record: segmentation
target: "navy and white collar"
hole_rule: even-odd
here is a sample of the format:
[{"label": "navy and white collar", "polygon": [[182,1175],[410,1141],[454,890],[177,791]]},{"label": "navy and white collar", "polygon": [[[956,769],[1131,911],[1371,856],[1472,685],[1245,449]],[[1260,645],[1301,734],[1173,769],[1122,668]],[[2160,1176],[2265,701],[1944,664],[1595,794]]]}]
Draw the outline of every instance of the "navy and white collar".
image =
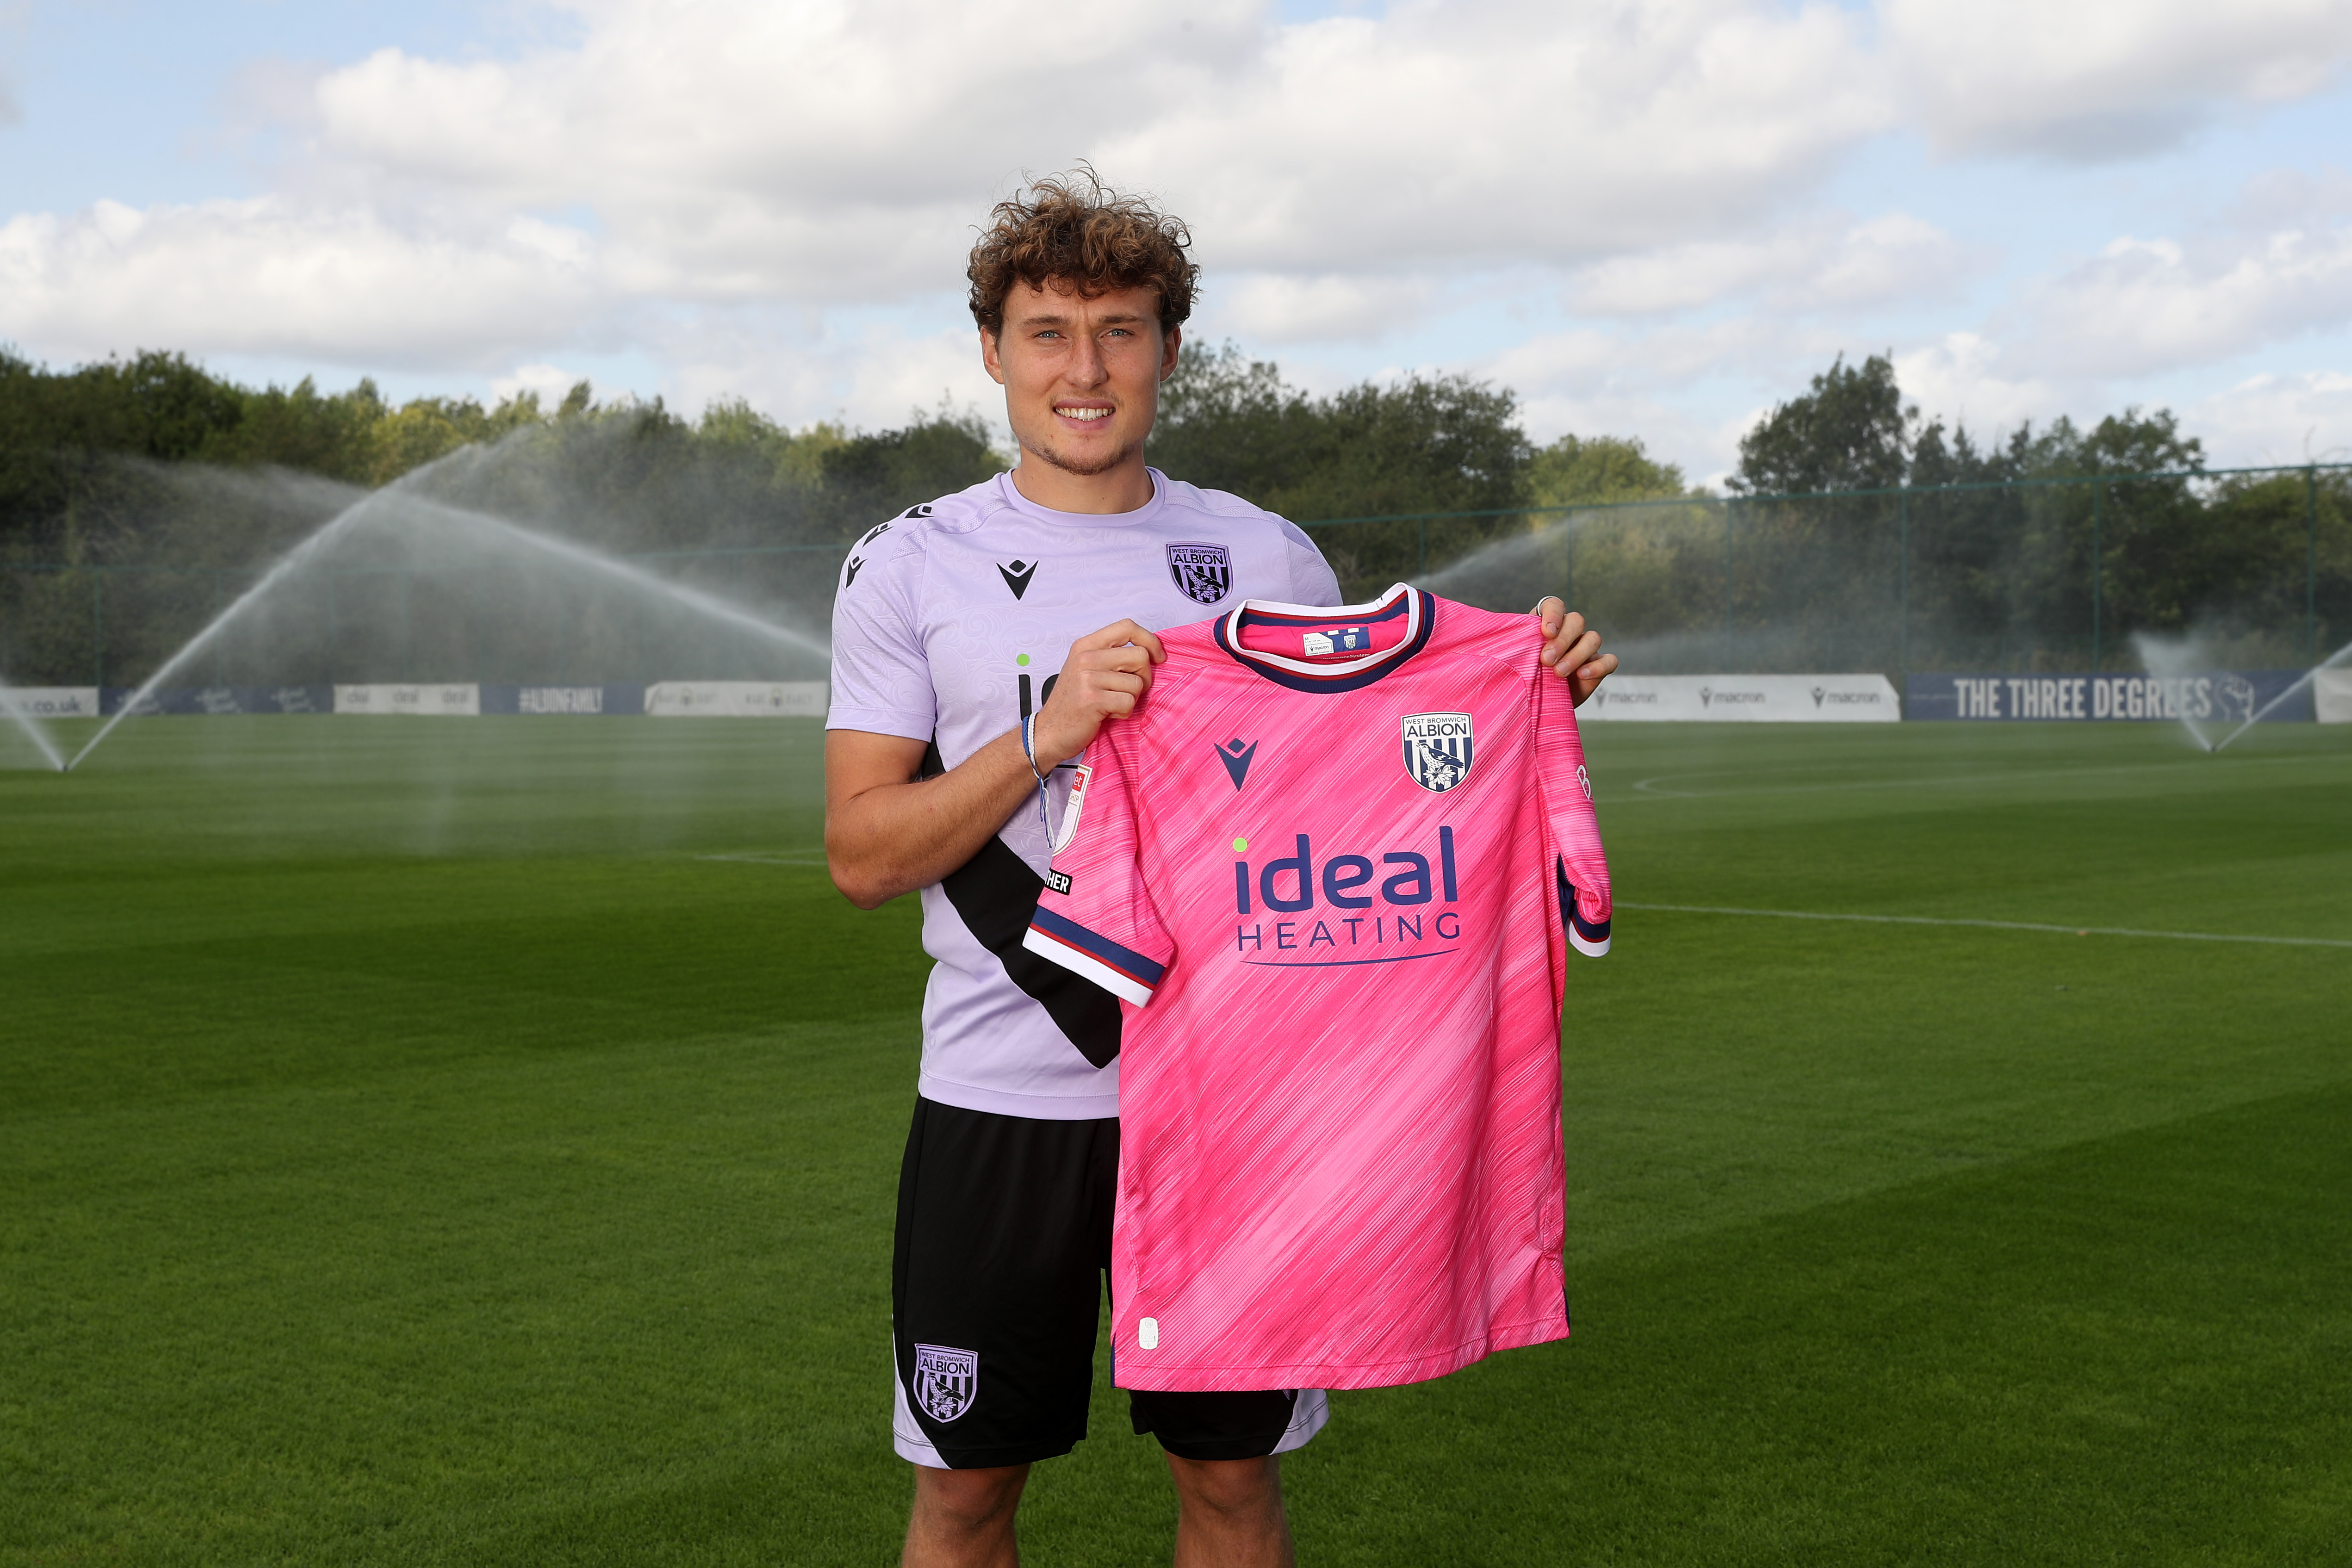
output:
[{"label": "navy and white collar", "polygon": [[[1356,690],[1376,682],[1408,660],[1426,643],[1433,628],[1435,597],[1404,583],[1395,584],[1378,600],[1362,604],[1330,607],[1305,606],[1247,599],[1215,622],[1213,633],[1221,649],[1255,674],[1294,690],[1333,694]],[[1243,632],[1260,627],[1316,628],[1346,623],[1370,625],[1402,619],[1405,622],[1403,637],[1391,647],[1339,663],[1292,658],[1244,646]]]}]

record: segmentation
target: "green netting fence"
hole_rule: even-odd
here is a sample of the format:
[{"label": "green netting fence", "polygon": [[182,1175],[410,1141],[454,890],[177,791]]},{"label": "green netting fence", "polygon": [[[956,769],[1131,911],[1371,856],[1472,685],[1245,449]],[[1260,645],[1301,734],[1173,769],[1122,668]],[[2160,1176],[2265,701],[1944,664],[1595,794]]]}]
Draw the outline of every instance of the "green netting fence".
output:
[{"label": "green netting fence", "polygon": [[[2078,475],[1998,484],[1790,496],[1701,497],[1615,504],[1307,521],[1351,600],[1369,598],[1400,579],[1488,608],[1523,610],[1557,592],[1601,629],[1631,669],[1664,673],[2127,670],[2138,667],[2136,634],[2200,635],[2219,663],[2255,668],[2310,664],[2352,637],[2352,464],[2173,473]],[[466,680],[537,682],[808,675],[808,658],[759,639],[721,632],[619,584],[475,561],[411,559],[317,571],[299,601],[256,616],[191,666],[185,684]],[[266,568],[0,560],[0,676],[16,685],[135,685],[257,581]],[[633,556],[637,565],[821,633],[844,551],[840,545],[776,545]]]}]

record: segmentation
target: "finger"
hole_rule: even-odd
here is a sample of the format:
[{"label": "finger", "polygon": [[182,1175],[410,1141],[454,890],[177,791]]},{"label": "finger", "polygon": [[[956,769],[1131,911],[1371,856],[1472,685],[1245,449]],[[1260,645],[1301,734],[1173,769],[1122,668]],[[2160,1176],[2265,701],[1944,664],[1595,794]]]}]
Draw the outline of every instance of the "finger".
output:
[{"label": "finger", "polygon": [[1164,662],[1166,655],[1164,646],[1157,634],[1130,619],[1125,619],[1082,637],[1072,644],[1072,654],[1133,644],[1144,650],[1153,663]]},{"label": "finger", "polygon": [[1547,595],[1539,601],[1535,609],[1548,643],[1558,634],[1562,618],[1568,613],[1566,603],[1557,596]]},{"label": "finger", "polygon": [[1601,639],[1597,633],[1586,630],[1573,643],[1563,647],[1558,666],[1565,670],[1580,670],[1601,655]]},{"label": "finger", "polygon": [[[1570,612],[1547,642],[1541,656],[1546,665],[1561,666],[1563,659],[1573,650],[1589,639],[1596,650],[1599,643],[1598,635],[1589,632],[1580,614]],[[1572,664],[1564,667],[1574,668]]]},{"label": "finger", "polygon": [[1106,672],[1117,670],[1139,671],[1149,669],[1151,662],[1148,650],[1131,644],[1111,649],[1097,650],[1074,657],[1073,668],[1085,673]]},{"label": "finger", "polygon": [[1572,680],[1579,691],[1580,700],[1598,687],[1605,678],[1618,668],[1619,663],[1617,656],[1613,653],[1602,655],[1576,668]]},{"label": "finger", "polygon": [[1132,632],[1141,629],[1132,620],[1122,620],[1087,634],[1074,642],[1070,649],[1073,653],[1122,645],[1133,640]]}]

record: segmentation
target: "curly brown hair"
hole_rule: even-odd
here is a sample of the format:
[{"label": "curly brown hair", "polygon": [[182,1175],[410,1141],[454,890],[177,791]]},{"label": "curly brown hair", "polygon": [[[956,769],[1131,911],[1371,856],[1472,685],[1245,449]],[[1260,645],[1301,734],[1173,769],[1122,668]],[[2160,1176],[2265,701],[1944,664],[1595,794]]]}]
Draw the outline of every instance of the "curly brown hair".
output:
[{"label": "curly brown hair", "polygon": [[1134,287],[1151,287],[1158,295],[1160,324],[1165,331],[1188,319],[1199,270],[1185,256],[1190,235],[1182,221],[1157,210],[1144,198],[1119,194],[1106,188],[1090,166],[1081,165],[1076,172],[1036,179],[1022,195],[999,203],[968,261],[969,306],[980,328],[994,335],[1003,329],[1003,302],[1016,282],[1043,289],[1050,281],[1070,287],[1084,299]]}]

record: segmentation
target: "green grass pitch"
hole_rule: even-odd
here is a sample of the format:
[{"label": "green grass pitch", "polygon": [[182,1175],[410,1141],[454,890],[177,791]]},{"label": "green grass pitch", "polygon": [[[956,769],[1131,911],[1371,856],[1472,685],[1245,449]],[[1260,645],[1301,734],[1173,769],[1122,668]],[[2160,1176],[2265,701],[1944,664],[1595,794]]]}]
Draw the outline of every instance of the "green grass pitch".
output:
[{"label": "green grass pitch", "polygon": [[[134,722],[71,776],[0,769],[0,1564],[872,1564],[894,1560],[909,1480],[887,1446],[887,1257],[924,968],[912,900],[858,915],[822,872],[814,722],[257,719]],[[1333,1427],[1285,1468],[1303,1561],[1312,1564],[2321,1563],[2352,1551],[2352,730],[2271,727],[2210,758],[2160,727],[1621,727],[1588,736],[1621,900],[1616,952],[1572,966],[1565,1046],[1574,1339],[1500,1356],[1436,1385],[1336,1396]],[[1040,1564],[1164,1563],[1173,1506],[1155,1453],[1105,1384],[1087,1443],[1034,1479],[1024,1549]],[[1987,919],[2063,929],[1813,921],[1639,905]],[[2303,946],[2099,935],[2106,927],[2318,939]]]}]

